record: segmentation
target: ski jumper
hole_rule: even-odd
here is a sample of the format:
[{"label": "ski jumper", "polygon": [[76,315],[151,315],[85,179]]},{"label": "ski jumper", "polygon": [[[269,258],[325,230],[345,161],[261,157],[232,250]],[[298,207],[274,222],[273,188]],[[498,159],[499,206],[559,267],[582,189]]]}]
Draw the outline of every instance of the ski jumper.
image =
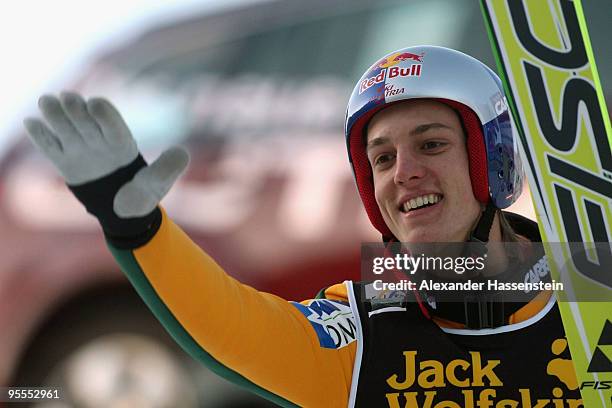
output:
[{"label": "ski jumper", "polygon": [[218,374],[283,406],[326,407],[433,407],[444,400],[447,407],[473,407],[480,399],[511,407],[580,407],[578,389],[555,299],[544,292],[510,317],[511,324],[494,329],[476,330],[453,328],[452,322],[434,321],[425,318],[413,302],[401,312],[393,308],[372,313],[369,304],[360,298],[362,284],[349,282],[332,286],[323,291],[322,298],[295,303],[244,285],[228,275],[162,212],[158,228],[144,244],[139,237],[136,247],[130,248],[129,239],[107,238],[111,251],[140,295],[177,342],[190,354]]}]

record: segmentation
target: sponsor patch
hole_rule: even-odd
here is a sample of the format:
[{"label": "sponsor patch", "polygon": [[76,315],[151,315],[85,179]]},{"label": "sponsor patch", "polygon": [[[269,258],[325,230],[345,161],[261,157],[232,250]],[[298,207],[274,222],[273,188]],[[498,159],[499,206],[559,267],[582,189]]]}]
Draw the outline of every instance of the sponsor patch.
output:
[{"label": "sponsor patch", "polygon": [[350,306],[344,303],[325,299],[311,301],[307,306],[296,302],[291,302],[309,321],[317,334],[321,347],[335,349],[342,348],[356,340],[357,331],[354,318]]},{"label": "sponsor patch", "polygon": [[397,77],[411,77],[409,76],[421,77],[422,64],[412,64],[408,67],[398,67],[396,66],[388,68],[384,68],[375,75],[363,79],[360,83],[359,90],[359,94],[361,94],[368,89],[377,84],[384,82],[387,78],[391,79]]},{"label": "sponsor patch", "polygon": [[374,288],[374,284],[370,283],[364,286],[364,298],[371,303],[371,307],[372,311],[384,308],[393,307],[401,307],[405,308],[408,301],[408,295],[406,291],[393,290],[395,291],[387,290],[378,290]]},{"label": "sponsor patch", "polygon": [[[547,281],[551,279],[545,279],[549,276],[550,272],[549,264],[548,264],[546,256],[544,256],[535,264],[528,270],[524,277],[524,283],[538,283],[543,280]],[[525,293],[528,293],[529,291],[525,289]]]}]

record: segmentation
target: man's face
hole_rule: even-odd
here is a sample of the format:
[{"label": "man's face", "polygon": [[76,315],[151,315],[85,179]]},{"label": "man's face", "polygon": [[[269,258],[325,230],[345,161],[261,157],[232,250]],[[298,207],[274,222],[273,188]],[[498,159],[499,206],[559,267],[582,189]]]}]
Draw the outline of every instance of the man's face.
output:
[{"label": "man's face", "polygon": [[396,238],[403,242],[459,242],[467,240],[481,212],[481,207],[473,195],[469,173],[466,139],[458,115],[449,107],[439,102],[428,100],[413,100],[394,105],[381,111],[374,116],[367,129],[367,153],[373,173],[376,200],[385,222]]}]

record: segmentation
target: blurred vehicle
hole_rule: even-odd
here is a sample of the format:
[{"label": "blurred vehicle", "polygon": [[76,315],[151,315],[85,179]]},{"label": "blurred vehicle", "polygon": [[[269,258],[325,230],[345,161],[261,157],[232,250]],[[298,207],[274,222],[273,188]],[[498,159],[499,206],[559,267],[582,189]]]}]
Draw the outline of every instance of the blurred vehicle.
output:
[{"label": "blurred vehicle", "polygon": [[[291,300],[311,299],[323,287],[348,279],[359,279],[360,242],[379,240],[366,218],[355,190],[346,157],[342,131],[346,99],[365,63],[391,50],[417,43],[433,43],[460,49],[494,66],[477,3],[451,1],[315,1],[304,2],[282,1],[264,2],[160,26],[98,58],[82,76],[67,86],[88,96],[104,95],[120,108],[149,161],[170,144],[187,145],[192,157],[189,169],[162,203],[172,218],[206,251],[240,281]],[[24,137],[4,155],[0,168],[0,384],[29,386],[58,385],[64,390],[65,406],[146,406],[263,407],[271,405],[214,376],[178,348],[133,291],[105,247],[98,225],[70,194],[52,168]],[[519,212],[530,212],[527,196],[519,205]]]}]

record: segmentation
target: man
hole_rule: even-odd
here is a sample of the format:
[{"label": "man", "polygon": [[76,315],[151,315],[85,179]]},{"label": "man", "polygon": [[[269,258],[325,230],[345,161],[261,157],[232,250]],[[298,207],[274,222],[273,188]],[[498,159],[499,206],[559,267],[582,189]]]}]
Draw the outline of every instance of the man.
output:
[{"label": "man", "polygon": [[[449,303],[428,302],[438,294],[427,290],[404,291],[390,296],[372,289],[372,284],[347,282],[324,289],[320,299],[296,303],[250,289],[230,277],[171,221],[157,204],[186,166],[189,157],[181,148],[170,149],[151,165],[145,164],[125,123],[111,104],[99,97],[85,101],[78,94],[64,93],[60,97],[42,96],[39,106],[49,126],[39,119],[26,119],[25,125],[34,142],[57,167],[74,194],[101,223],[110,248],[125,273],[156,316],[184,349],[216,372],[284,406],[329,407],[394,407],[557,406],[580,406],[579,395],[555,299],[550,292],[532,293],[523,303],[496,301],[487,298]],[[391,250],[393,243],[470,242],[478,248],[470,257],[489,252],[496,261],[483,273],[501,275],[512,261],[509,254],[486,242],[538,240],[537,225],[519,217],[503,215],[500,210],[513,202],[521,191],[520,167],[500,80],[481,62],[455,51],[438,47],[412,47],[385,56],[364,73],[349,101],[346,125],[347,145],[359,192],[369,217]]]}]

